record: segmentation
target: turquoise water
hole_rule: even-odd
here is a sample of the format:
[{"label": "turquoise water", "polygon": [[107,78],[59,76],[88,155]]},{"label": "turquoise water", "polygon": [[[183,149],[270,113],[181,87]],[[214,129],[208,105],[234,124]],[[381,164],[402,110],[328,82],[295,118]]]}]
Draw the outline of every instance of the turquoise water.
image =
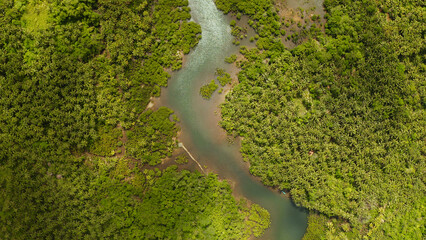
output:
[{"label": "turquoise water", "polygon": [[[307,227],[307,214],[305,210],[296,207],[292,202],[277,191],[272,190],[262,185],[259,180],[249,174],[248,167],[243,161],[239,152],[239,142],[237,141],[233,144],[229,144],[226,140],[226,134],[217,124],[220,119],[217,106],[224,98],[224,94],[215,93],[210,101],[203,100],[199,94],[200,87],[214,78],[215,68],[220,67],[234,73],[236,71],[231,65],[224,63],[224,58],[238,52],[238,47],[233,46],[229,26],[230,18],[217,10],[213,0],[189,0],[193,20],[202,26],[202,38],[197,46],[186,58],[183,67],[180,71],[173,73],[167,88],[163,89],[160,104],[172,108],[181,121],[182,132],[180,139],[191,153],[203,166],[207,166],[206,172],[215,172],[220,178],[229,180],[237,196],[243,196],[251,201],[260,205],[268,210],[271,214],[271,226],[262,239],[277,239],[281,240],[292,239],[301,239]],[[248,43],[242,41],[243,45]]]}]

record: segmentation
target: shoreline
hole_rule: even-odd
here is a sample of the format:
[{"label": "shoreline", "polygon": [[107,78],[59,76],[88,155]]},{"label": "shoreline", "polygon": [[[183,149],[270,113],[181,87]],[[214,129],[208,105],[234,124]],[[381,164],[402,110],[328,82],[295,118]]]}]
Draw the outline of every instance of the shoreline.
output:
[{"label": "shoreline", "polygon": [[[300,237],[305,233],[305,223],[306,213],[297,208],[289,200],[287,195],[283,195],[277,187],[265,186],[259,177],[254,176],[249,172],[250,165],[249,161],[244,161],[240,151],[243,138],[231,136],[218,124],[222,119],[220,104],[225,102],[226,97],[238,83],[238,74],[240,70],[237,63],[227,64],[224,59],[235,53],[239,62],[244,58],[239,52],[240,46],[255,47],[255,43],[249,41],[255,34],[254,30],[248,27],[248,16],[243,16],[237,21],[238,25],[247,24],[247,32],[251,31],[253,35],[245,37],[238,46],[231,43],[235,38],[230,35],[231,28],[229,24],[237,16],[225,15],[219,11],[218,25],[205,23],[203,30],[203,37],[199,44],[192,50],[190,54],[183,57],[183,63],[181,71],[172,71],[167,88],[161,88],[161,96],[152,100],[155,107],[165,106],[173,110],[175,115],[182,120],[176,124],[181,128],[176,141],[182,143],[186,148],[205,170],[205,174],[215,174],[220,181],[228,181],[232,190],[232,194],[235,199],[244,199],[248,202],[257,204],[268,210],[271,216],[271,226],[260,239],[278,239],[287,234]],[[214,74],[216,68],[221,68],[231,75],[232,83],[218,89],[222,89],[221,94],[217,91],[212,96],[210,100],[205,100],[199,95],[199,90],[202,85],[216,78]],[[195,15],[195,20],[199,17],[202,25],[205,19]],[[192,161],[198,172],[200,168]],[[301,220],[294,221],[294,217]]]}]

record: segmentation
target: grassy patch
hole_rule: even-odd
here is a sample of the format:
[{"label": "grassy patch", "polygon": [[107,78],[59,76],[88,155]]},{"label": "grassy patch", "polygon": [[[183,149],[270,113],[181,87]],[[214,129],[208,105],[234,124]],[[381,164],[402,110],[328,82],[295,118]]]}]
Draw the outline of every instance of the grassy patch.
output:
[{"label": "grassy patch", "polygon": [[40,30],[47,29],[48,25],[49,5],[46,1],[31,1],[31,2],[26,8],[26,12],[22,15],[22,19],[25,24],[26,29],[31,32],[39,31]]}]

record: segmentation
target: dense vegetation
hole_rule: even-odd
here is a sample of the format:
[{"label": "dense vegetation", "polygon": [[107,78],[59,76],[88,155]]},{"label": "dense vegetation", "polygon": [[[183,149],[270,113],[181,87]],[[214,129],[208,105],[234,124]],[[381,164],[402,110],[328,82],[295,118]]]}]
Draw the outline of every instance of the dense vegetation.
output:
[{"label": "dense vegetation", "polygon": [[178,129],[175,122],[169,120],[171,110],[162,107],[156,111],[146,110],[151,97],[160,95],[160,86],[166,86],[169,75],[164,69],[178,70],[182,64],[182,56],[198,43],[201,27],[190,20],[187,0],[131,1],[107,0],[43,1],[33,0],[19,1],[5,0],[0,2],[0,108],[0,233],[1,239],[163,239],[202,239],[206,238],[221,239],[225,236],[235,239],[248,238],[251,234],[258,235],[269,225],[269,215],[256,205],[249,206],[234,200],[228,183],[220,181],[213,175],[206,176],[185,171],[179,172],[173,167],[166,170],[148,170],[145,164],[156,165],[173,150]]},{"label": "dense vegetation", "polygon": [[210,99],[213,93],[217,90],[219,86],[216,84],[214,79],[210,81],[210,83],[203,85],[200,89],[200,95],[205,99]]},{"label": "dense vegetation", "polygon": [[174,122],[169,121],[169,117],[173,111],[164,107],[160,107],[156,112],[149,110],[141,114],[141,118],[137,121],[133,130],[127,131],[128,140],[126,149],[129,155],[137,159],[141,159],[141,163],[147,163],[151,165],[155,165],[159,164],[164,156],[170,156],[175,145],[174,139],[177,135],[176,126]]},{"label": "dense vegetation", "polygon": [[[203,85],[200,89],[200,95],[205,99],[210,99],[214,92],[219,88],[219,87],[218,83],[217,85],[214,79],[210,81],[210,83]],[[224,69],[218,68],[217,68],[215,73],[216,79],[222,87],[226,85],[231,83],[232,79],[229,73],[227,73]],[[222,88],[218,90],[219,94],[223,92],[223,88]]]},{"label": "dense vegetation", "polygon": [[306,239],[358,239],[364,237],[370,239],[422,239],[426,233],[425,202],[426,109],[425,8],[423,1],[369,1],[327,0],[324,4],[327,12],[325,34],[313,23],[303,31],[305,42],[288,51],[281,42],[280,35],[286,28],[286,20],[280,17],[270,0],[216,0],[217,6],[225,12],[242,13],[251,17],[249,24],[258,32],[257,49],[240,48],[244,59],[236,64],[242,68],[238,76],[239,83],[227,97],[222,107],[223,120],[221,124],[227,131],[243,137],[241,152],[250,163],[250,173],[260,177],[266,185],[290,190],[291,196],[297,204],[330,217],[326,222],[321,216],[311,217]]},{"label": "dense vegetation", "polygon": [[[268,225],[269,221],[263,222],[270,217],[266,211],[255,204],[249,208],[245,202],[235,202],[228,182],[219,182],[215,175],[204,176],[200,174],[186,171],[177,172],[174,166],[163,171],[155,170],[140,170],[130,159],[118,158],[83,157],[69,160],[58,164],[52,163],[45,170],[44,177],[37,177],[37,182],[20,173],[20,185],[13,184],[14,189],[6,189],[7,199],[20,198],[20,203],[4,201],[1,232],[3,239],[106,239],[225,239],[247,239],[251,234],[260,235]],[[16,179],[8,173],[5,178]],[[30,169],[27,173],[38,174]],[[30,189],[38,187],[40,192]]]},{"label": "dense vegetation", "polygon": [[232,79],[229,73],[227,73],[224,69],[218,68],[217,67],[215,74],[217,77],[217,79],[221,86],[225,86],[227,84],[231,83]]},{"label": "dense vegetation", "polygon": [[232,55],[226,58],[225,57],[225,62],[230,63],[234,63],[236,61],[237,57],[235,54],[232,54]]}]

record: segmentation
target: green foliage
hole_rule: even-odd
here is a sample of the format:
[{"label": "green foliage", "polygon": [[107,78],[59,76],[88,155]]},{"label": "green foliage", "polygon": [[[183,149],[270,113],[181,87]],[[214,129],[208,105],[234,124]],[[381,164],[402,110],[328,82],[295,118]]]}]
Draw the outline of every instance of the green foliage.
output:
[{"label": "green foliage", "polygon": [[219,82],[221,86],[225,86],[225,85],[230,83],[232,79],[231,78],[229,73],[225,72],[225,70],[223,69],[218,69],[220,68],[216,69],[215,75],[219,76],[217,78],[217,79]]},{"label": "green foliage", "polygon": [[211,80],[211,82],[202,86],[200,89],[200,95],[205,99],[210,99],[213,93],[217,90],[219,86],[215,83],[215,80]]},{"label": "green foliage", "polygon": [[22,16],[22,21],[24,22],[25,28],[26,30],[34,32],[34,31],[38,31],[49,28],[48,27],[48,23],[49,5],[47,1],[42,1],[39,3],[34,2],[36,1],[28,1],[30,2],[25,8],[25,12]]},{"label": "green foliage", "polygon": [[225,62],[229,63],[230,64],[235,62],[237,58],[238,57],[234,54],[232,54],[232,55],[226,58],[225,57]]},{"label": "green foliage", "polygon": [[[247,35],[247,27],[243,28],[239,26],[235,26],[235,23],[234,26],[232,28],[231,33],[235,38],[236,41],[244,39]],[[233,23],[231,21],[231,27]]]},{"label": "green foliage", "polygon": [[[44,174],[30,169],[31,176],[17,168],[6,174],[8,177],[1,179],[2,199],[7,199],[3,206],[0,230],[4,239],[44,239],[48,238],[75,239],[87,238],[132,239],[209,239],[247,239],[252,232],[246,229],[259,228],[248,223],[248,215],[232,197],[229,183],[219,181],[215,175],[202,176],[198,173],[191,173],[187,171],[177,172],[174,166],[162,172],[157,170],[142,170],[135,167],[129,168],[129,164],[136,164],[126,159],[96,157],[83,159],[68,159],[67,163],[51,164],[37,170],[45,170]],[[9,216],[7,209],[18,210]],[[14,181],[25,182],[25,185],[15,185]],[[28,190],[38,185],[38,190]]]},{"label": "green foliage", "polygon": [[[290,190],[291,196],[297,204],[319,212],[329,217],[335,216],[345,220],[328,223],[325,239],[342,238],[356,239],[363,237],[374,239],[400,238],[419,239],[425,234],[424,222],[425,180],[421,173],[425,171],[425,147],[424,143],[426,119],[425,106],[424,56],[425,42],[423,35],[425,27],[420,16],[423,10],[418,1],[378,3],[374,1],[326,1],[327,21],[326,34],[321,34],[314,28],[306,30],[312,33],[309,40],[290,51],[286,50],[274,35],[275,23],[266,19],[276,19],[271,1],[217,1],[217,6],[227,12],[241,12],[249,15],[258,34],[257,49],[240,48],[246,60],[240,63],[239,83],[228,96],[222,107],[222,125],[228,132],[243,136],[241,151],[245,159],[250,160],[250,173],[260,177],[266,185]],[[303,36],[295,33],[290,38],[296,40]],[[320,220],[319,225],[326,223]]]},{"label": "green foliage", "polygon": [[[251,235],[245,231],[255,227],[247,224],[248,213],[242,211],[232,196],[229,184],[218,181],[216,175],[202,176],[198,173],[178,172],[173,168],[163,171],[142,169],[142,163],[156,164],[172,151],[177,128],[169,119],[172,110],[161,108],[157,111],[145,111],[151,96],[160,93],[160,86],[166,86],[168,77],[165,68],[180,69],[182,58],[200,39],[201,27],[191,21],[187,1],[166,0],[152,1],[87,0],[65,1],[19,1],[5,0],[0,2],[0,24],[2,28],[0,39],[0,203],[0,235],[2,239],[197,239],[247,238]],[[118,147],[124,147],[128,155],[140,159],[104,157],[114,155]]]},{"label": "green foliage", "polygon": [[184,164],[188,163],[188,158],[184,155],[179,155],[175,160],[176,163],[179,164]]},{"label": "green foliage", "polygon": [[258,205],[257,204],[253,204],[250,210],[250,214],[248,218],[248,223],[252,228],[253,235],[256,237],[260,237],[263,233],[269,226],[270,224],[270,220],[269,222],[270,215],[268,211],[262,208]]},{"label": "green foliage", "polygon": [[218,76],[217,79],[221,85],[221,86],[225,86],[225,85],[230,83],[232,79],[231,79],[229,74],[228,73],[224,73],[226,74],[222,76]]},{"label": "green foliage", "polygon": [[303,238],[303,240],[312,240],[325,239],[327,230],[326,225],[328,221],[327,217],[314,213],[310,213],[308,217],[308,227],[306,231],[306,233]]},{"label": "green foliage", "polygon": [[174,122],[169,121],[169,117],[174,112],[169,109],[161,106],[156,112],[149,110],[143,113],[138,120],[133,128],[127,132],[128,141],[126,145],[126,148],[128,155],[142,161],[142,163],[147,163],[151,165],[156,165],[160,163],[162,159],[171,154],[175,144],[173,138],[177,136],[177,128]]},{"label": "green foliage", "polygon": [[[147,199],[143,207],[146,213],[144,226],[147,228],[147,232],[160,239],[167,237],[182,239],[247,239],[252,233],[250,229],[261,226],[258,224],[251,226],[245,218],[247,214],[240,211],[232,197],[230,188],[228,183],[218,181],[216,176],[212,175],[205,177],[185,171],[179,173],[169,170],[167,170],[148,194]],[[164,196],[168,196],[172,201],[164,199]],[[175,186],[169,184],[171,182],[176,182]],[[173,231],[166,231],[170,227]]]},{"label": "green foliage", "polygon": [[91,146],[89,150],[91,153],[102,156],[111,156],[115,155],[115,151],[119,145],[120,141],[121,136],[122,138],[122,133],[121,129],[117,128],[109,128],[105,127],[99,131],[98,139]]},{"label": "green foliage", "polygon": [[[154,9],[151,3],[144,2],[102,1],[50,1],[47,7],[45,1],[33,1],[21,4],[18,9],[12,2],[6,2],[1,6],[6,15],[1,18],[6,31],[2,36],[0,61],[9,63],[1,66],[2,92],[0,103],[2,114],[0,121],[5,133],[19,145],[25,143],[29,145],[48,141],[48,151],[69,152],[69,150],[82,151],[96,148],[93,143],[104,137],[103,129],[113,129],[120,123],[121,127],[127,129],[132,127],[146,107],[151,96],[160,93],[159,86],[166,86],[169,75],[163,68],[179,65],[182,57],[178,52],[186,52],[198,42],[200,29],[197,24],[186,22],[190,17],[186,1],[171,1],[161,0]],[[33,10],[40,13],[49,24],[26,32],[28,15]],[[96,154],[100,153],[110,155],[111,151],[104,149],[96,149]],[[167,15],[167,19],[158,16]]]},{"label": "green foliage", "polygon": [[275,36],[279,36],[281,23],[280,25],[279,17],[275,14],[275,10],[272,5],[272,1],[268,0],[252,0],[248,1],[232,0],[218,0],[215,2],[219,10],[225,11],[223,13],[234,12],[241,13],[247,15],[251,18],[250,26],[254,28],[258,33],[262,37]]},{"label": "green foliage", "polygon": [[[167,86],[168,73],[163,70],[170,67],[175,71],[182,66],[182,56],[198,43],[201,31],[200,26],[192,22],[186,22],[190,19],[189,10],[186,1],[178,1],[162,0],[157,3],[155,8],[152,7],[153,2],[133,3],[138,7],[129,8],[125,2],[119,1],[107,1],[98,9],[102,14],[102,29],[101,36],[108,41],[105,53],[115,66],[102,72],[108,75],[102,78],[112,82],[111,87],[119,88],[120,92],[116,94],[113,103],[122,101],[124,106],[118,111],[119,115],[115,117],[115,121],[120,120],[124,128],[131,128],[140,113],[144,111],[151,95],[160,95],[160,86]],[[108,110],[117,106],[107,106]]]},{"label": "green foliage", "polygon": [[175,122],[180,122],[180,119],[176,116],[178,115],[173,114],[172,116],[172,120]]}]

